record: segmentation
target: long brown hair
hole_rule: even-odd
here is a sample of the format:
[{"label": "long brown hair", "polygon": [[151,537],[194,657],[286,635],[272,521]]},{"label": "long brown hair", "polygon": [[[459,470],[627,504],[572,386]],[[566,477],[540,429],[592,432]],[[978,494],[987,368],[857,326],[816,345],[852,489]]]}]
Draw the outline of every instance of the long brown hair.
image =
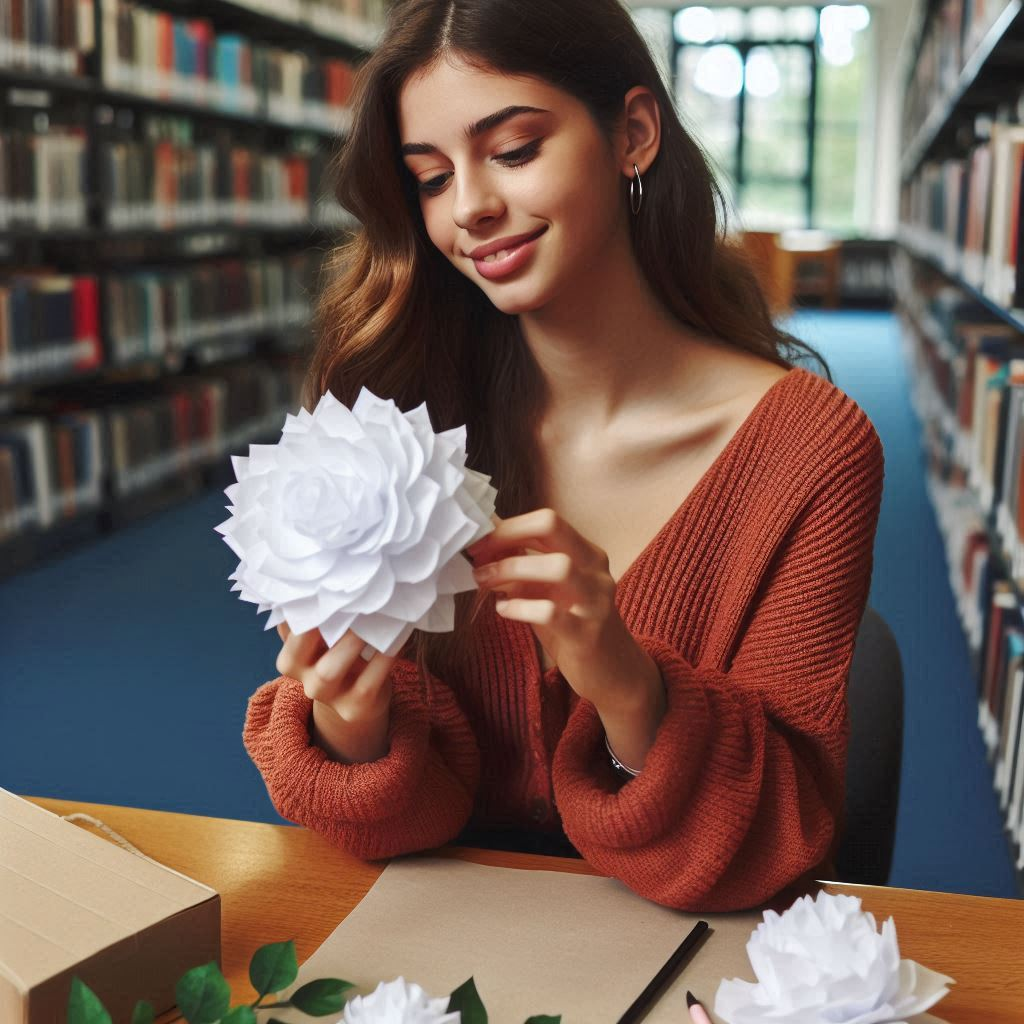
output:
[{"label": "long brown hair", "polygon": [[[424,227],[415,183],[401,159],[397,107],[400,90],[411,75],[453,55],[481,68],[542,79],[579,99],[609,137],[622,114],[625,94],[636,85],[647,86],[658,100],[662,124],[660,152],[644,179],[646,211],[630,219],[635,257],[656,295],[682,324],[788,367],[801,349],[818,359],[831,382],[831,370],[815,350],[774,326],[764,296],[744,256],[726,240],[726,204],[700,147],[684,129],[643,38],[619,0],[397,0],[379,46],[359,70],[354,91],[352,128],[335,164],[337,199],[363,226],[327,257],[316,315],[317,343],[307,384],[307,402],[314,403],[327,389],[350,407],[362,386],[408,410],[425,401],[436,431],[467,424],[469,466],[489,474],[498,492],[498,512],[503,518],[530,510],[538,502],[537,451],[533,430],[541,394],[539,371],[520,334],[517,318],[501,312],[432,245]],[[414,634],[411,643],[421,670],[456,669],[469,647],[468,629],[481,603],[459,594],[455,634]]]}]

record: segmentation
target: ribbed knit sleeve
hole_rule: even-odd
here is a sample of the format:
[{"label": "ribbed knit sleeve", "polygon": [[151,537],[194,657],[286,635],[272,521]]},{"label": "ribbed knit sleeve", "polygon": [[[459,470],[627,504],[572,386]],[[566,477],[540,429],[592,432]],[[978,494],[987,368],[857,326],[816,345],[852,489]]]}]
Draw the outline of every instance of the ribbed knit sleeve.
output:
[{"label": "ribbed knit sleeve", "polygon": [[249,700],[243,734],[244,746],[263,776],[271,802],[280,815],[325,836],[330,842],[363,859],[377,859],[440,846],[456,836],[468,819],[479,780],[479,752],[471,728],[449,689],[433,676],[429,703],[414,662],[399,658],[392,668],[393,691],[389,729],[390,749],[386,756],[370,763],[344,764],[334,761],[311,740],[312,703],[297,680],[282,676],[261,686]]},{"label": "ribbed knit sleeve", "polygon": [[[756,906],[822,862],[833,848],[845,798],[845,761],[848,732],[846,684],[858,627],[867,602],[884,473],[883,449],[872,424],[853,402],[837,390],[825,438],[789,476],[780,473],[755,511],[763,526],[749,528],[743,565],[736,564],[720,595],[706,594],[712,617],[736,619],[718,634],[737,638],[728,651],[707,643],[699,664],[691,664],[674,641],[660,631],[633,628],[634,636],[660,667],[667,691],[667,711],[639,777],[621,785],[608,769],[602,724],[591,702],[578,702],[553,757],[553,786],[566,833],[590,864],[657,903],[693,911],[725,911]],[[775,521],[788,524],[769,546],[758,541]],[[751,460],[741,479],[756,478],[759,471]],[[736,449],[731,457],[752,459],[753,452]],[[710,500],[691,512],[703,514],[713,506]],[[663,577],[659,586],[669,592],[672,583]]]}]

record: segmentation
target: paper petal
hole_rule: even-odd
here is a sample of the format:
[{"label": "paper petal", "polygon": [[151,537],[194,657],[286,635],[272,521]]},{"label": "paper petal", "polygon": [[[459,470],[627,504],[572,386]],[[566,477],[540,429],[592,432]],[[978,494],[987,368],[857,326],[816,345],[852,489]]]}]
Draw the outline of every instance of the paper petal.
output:
[{"label": "paper petal", "polygon": [[909,960],[900,960],[894,921],[887,919],[879,933],[874,916],[861,910],[859,898],[821,892],[814,898],[802,896],[782,915],[766,910],[746,947],[757,982],[729,978],[721,982],[714,1001],[715,1013],[728,1024],[767,1024],[784,1020],[789,1024],[900,1024],[932,1007],[946,993],[953,980]]},{"label": "paper petal", "polygon": [[363,387],[350,411],[328,391],[312,410],[286,416],[278,444],[249,445],[249,455],[232,457],[237,482],[226,489],[230,518],[214,527],[239,559],[232,590],[270,616],[267,629],[286,621],[295,633],[318,627],[329,645],[351,630],[376,650],[395,655],[415,628],[434,633],[454,628],[454,595],[477,587],[470,566],[460,551],[492,531],[496,494],[489,477],[466,467],[466,427],[434,433],[425,403],[404,414],[392,399],[382,399]]}]

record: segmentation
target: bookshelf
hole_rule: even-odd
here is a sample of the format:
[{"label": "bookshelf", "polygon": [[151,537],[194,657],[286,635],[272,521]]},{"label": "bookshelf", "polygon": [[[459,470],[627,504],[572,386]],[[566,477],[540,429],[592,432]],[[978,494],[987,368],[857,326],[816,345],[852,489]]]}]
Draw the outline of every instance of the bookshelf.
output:
[{"label": "bookshelf", "polygon": [[249,443],[275,439],[286,413],[297,406],[310,336],[311,297],[324,255],[354,220],[329,196],[328,163],[351,123],[348,102],[355,68],[377,43],[385,0],[12,0],[0,6],[0,579],[209,488],[229,484],[229,454],[244,453]]},{"label": "bookshelf", "polygon": [[980,32],[981,37],[964,61],[963,65],[950,84],[939,85],[939,94],[933,97],[929,111],[908,140],[901,163],[901,173],[904,181],[911,177],[928,151],[940,138],[967,99],[973,87],[981,82],[983,72],[990,73],[1012,60],[1015,52],[1019,56],[1019,48],[1006,46],[1010,29],[1018,19],[1022,8],[1021,0],[1010,0],[995,16],[991,24]]},{"label": "bookshelf", "polygon": [[928,491],[944,541],[950,582],[970,652],[977,689],[978,724],[992,768],[993,783],[1024,896],[1024,471],[1024,6],[1020,0],[923,0],[915,9],[905,70],[900,210],[893,278],[906,358],[913,383],[912,402],[920,423]]}]

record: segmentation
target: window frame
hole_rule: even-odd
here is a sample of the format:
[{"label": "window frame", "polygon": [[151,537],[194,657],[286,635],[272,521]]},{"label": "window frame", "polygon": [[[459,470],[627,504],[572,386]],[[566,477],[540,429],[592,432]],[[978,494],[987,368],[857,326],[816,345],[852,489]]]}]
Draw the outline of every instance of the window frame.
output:
[{"label": "window frame", "polygon": [[[671,34],[672,49],[670,65],[672,93],[675,99],[679,94],[679,66],[681,53],[687,46],[705,50],[716,45],[731,45],[738,50],[745,69],[750,50],[760,46],[796,46],[806,48],[809,56],[810,85],[805,128],[807,147],[804,174],[799,178],[758,175],[748,177],[744,157],[745,144],[744,133],[747,89],[745,74],[736,105],[736,137],[733,161],[737,208],[741,210],[744,190],[751,184],[798,184],[804,191],[804,228],[814,228],[816,215],[815,173],[818,94],[818,66],[822,4],[806,4],[817,12],[813,39],[801,39],[785,36],[756,39],[746,36],[739,40],[716,39],[705,42],[680,41],[675,31],[675,17],[688,5],[671,8],[673,30]],[[767,6],[735,4],[747,13],[755,6]]]}]

